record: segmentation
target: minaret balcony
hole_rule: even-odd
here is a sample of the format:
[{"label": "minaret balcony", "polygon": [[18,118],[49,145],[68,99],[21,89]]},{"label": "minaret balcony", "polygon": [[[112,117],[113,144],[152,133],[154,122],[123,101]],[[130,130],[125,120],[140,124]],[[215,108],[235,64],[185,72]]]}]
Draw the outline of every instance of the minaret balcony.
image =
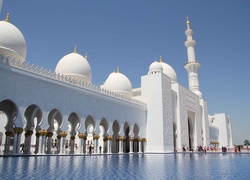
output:
[{"label": "minaret balcony", "polygon": [[185,42],[185,46],[188,48],[189,47],[194,47],[196,44],[195,40],[189,40]]}]

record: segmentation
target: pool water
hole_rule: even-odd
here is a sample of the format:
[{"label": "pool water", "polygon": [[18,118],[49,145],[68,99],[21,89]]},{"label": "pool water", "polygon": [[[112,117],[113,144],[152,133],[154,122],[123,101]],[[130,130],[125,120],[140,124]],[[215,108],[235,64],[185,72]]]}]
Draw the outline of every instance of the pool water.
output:
[{"label": "pool water", "polygon": [[193,154],[187,153],[185,154],[135,154],[131,155],[127,154],[121,155],[102,155],[80,156],[41,156],[19,157],[0,157],[0,178],[4,179],[82,179],[136,179],[140,180],[147,179],[217,179],[250,179],[250,154]]}]

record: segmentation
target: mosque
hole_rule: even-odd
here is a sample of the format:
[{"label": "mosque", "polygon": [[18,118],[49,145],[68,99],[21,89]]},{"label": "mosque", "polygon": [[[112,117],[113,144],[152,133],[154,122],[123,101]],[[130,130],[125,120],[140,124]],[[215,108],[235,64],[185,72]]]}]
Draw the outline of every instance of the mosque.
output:
[{"label": "mosque", "polygon": [[141,76],[141,84],[139,88],[133,88],[129,79],[117,69],[116,71],[111,73],[102,85],[95,85],[91,83],[92,72],[87,56],[80,55],[75,48],[73,52],[62,57],[53,70],[48,70],[26,62],[26,41],[20,30],[10,22],[8,13],[5,20],[0,21],[0,80],[1,84],[0,95],[0,139],[1,151],[5,154],[61,154],[110,153],[179,152],[184,149],[190,150],[199,146],[220,148],[224,146],[233,147],[231,118],[224,113],[212,115],[208,115],[207,102],[203,99],[199,84],[198,71],[201,64],[196,60],[194,47],[196,43],[192,36],[193,32],[190,26],[190,22],[187,17],[186,42],[187,54],[188,60],[184,66],[188,74],[189,89],[178,83],[177,76],[173,68],[160,58],[159,62],[155,61],[149,67],[148,72]]}]

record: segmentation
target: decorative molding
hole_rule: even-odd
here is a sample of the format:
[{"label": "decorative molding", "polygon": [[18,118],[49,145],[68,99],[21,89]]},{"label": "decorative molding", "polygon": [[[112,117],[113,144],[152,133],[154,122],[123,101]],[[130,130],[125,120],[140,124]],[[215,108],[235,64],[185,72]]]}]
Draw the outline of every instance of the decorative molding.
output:
[{"label": "decorative molding", "polygon": [[13,59],[15,58],[5,57],[4,55],[0,55],[0,63],[19,69],[23,71],[33,73],[39,76],[42,76],[53,80],[62,82],[66,84],[84,89],[86,89],[93,92],[111,97],[124,101],[142,106],[146,107],[147,104],[144,102],[126,95],[122,94],[103,88],[100,87],[91,83],[85,82],[81,80],[73,78],[69,76],[64,75],[35,65],[30,63],[22,62],[19,60]]}]

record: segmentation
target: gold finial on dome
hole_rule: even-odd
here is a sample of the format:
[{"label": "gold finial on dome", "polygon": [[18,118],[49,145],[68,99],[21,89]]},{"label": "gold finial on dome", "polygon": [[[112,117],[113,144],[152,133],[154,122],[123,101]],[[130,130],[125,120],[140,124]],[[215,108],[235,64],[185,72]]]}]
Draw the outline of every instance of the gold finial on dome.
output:
[{"label": "gold finial on dome", "polygon": [[75,45],[74,49],[74,53],[77,53],[77,46]]},{"label": "gold finial on dome", "polygon": [[9,22],[9,13],[7,13],[5,21]]},{"label": "gold finial on dome", "polygon": [[85,58],[87,61],[88,59],[88,53],[86,51]]},{"label": "gold finial on dome", "polygon": [[116,73],[119,73],[120,71],[119,66],[117,66]]},{"label": "gold finial on dome", "polygon": [[161,55],[160,58],[160,62],[163,62],[162,57]]}]

